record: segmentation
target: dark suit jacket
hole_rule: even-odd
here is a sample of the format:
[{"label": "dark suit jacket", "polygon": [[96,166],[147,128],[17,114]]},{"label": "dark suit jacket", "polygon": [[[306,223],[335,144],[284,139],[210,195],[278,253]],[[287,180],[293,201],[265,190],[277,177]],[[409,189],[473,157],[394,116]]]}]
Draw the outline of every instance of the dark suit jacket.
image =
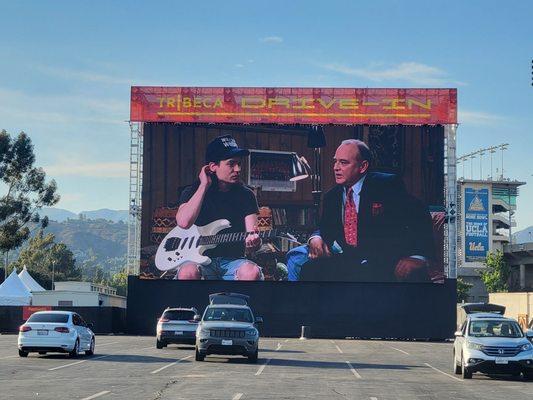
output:
[{"label": "dark suit jacket", "polygon": [[[358,217],[358,246],[354,247],[347,245],[344,238],[343,211],[343,187],[338,185],[324,194],[322,215],[319,226],[321,236],[330,247],[335,240],[343,248],[344,254],[334,262],[343,263],[348,275],[347,280],[382,281],[394,281],[394,267],[400,258],[415,255],[423,256],[431,260],[434,256],[434,250],[431,218],[427,208],[419,201],[407,193],[401,179],[395,175],[371,172],[366,175],[360,194]],[[345,280],[341,275],[326,280]]]}]

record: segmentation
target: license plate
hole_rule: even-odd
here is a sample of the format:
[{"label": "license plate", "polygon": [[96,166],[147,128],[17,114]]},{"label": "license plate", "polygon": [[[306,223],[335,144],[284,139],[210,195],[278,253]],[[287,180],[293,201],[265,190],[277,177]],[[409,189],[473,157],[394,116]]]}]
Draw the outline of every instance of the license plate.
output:
[{"label": "license plate", "polygon": [[222,340],[222,343],[220,344],[225,345],[231,345],[233,344],[232,340]]},{"label": "license plate", "polygon": [[495,363],[498,364],[508,364],[508,359],[504,358],[497,357],[495,360]]},{"label": "license plate", "polygon": [[48,335],[48,330],[37,330],[37,334],[40,335]]},{"label": "license plate", "polygon": [[183,335],[183,331],[175,331],[175,335]]}]

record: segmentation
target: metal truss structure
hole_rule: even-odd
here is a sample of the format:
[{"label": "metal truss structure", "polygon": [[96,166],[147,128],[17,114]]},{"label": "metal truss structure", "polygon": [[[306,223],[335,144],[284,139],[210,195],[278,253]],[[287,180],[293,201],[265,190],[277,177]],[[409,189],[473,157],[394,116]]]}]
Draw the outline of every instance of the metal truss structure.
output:
[{"label": "metal truss structure", "polygon": [[143,124],[136,122],[130,122],[130,165],[129,188],[129,207],[128,232],[127,275],[139,275],[140,257],[141,219],[142,192],[143,150]]},{"label": "metal truss structure", "polygon": [[457,210],[457,171],[456,148],[456,138],[457,124],[452,124],[444,126],[445,144],[444,164],[445,200],[446,220],[445,229],[444,252],[444,265],[446,274],[449,279],[457,279]]}]

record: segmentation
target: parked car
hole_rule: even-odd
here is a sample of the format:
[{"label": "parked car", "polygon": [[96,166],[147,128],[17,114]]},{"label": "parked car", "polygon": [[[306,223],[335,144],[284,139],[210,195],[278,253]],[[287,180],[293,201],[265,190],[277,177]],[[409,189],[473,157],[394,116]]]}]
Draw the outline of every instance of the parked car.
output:
[{"label": "parked car", "polygon": [[213,354],[228,355],[244,355],[250,362],[254,363],[258,361],[259,332],[256,325],[263,322],[262,317],[254,317],[252,310],[247,304],[248,296],[232,293],[210,295],[210,304],[205,310],[197,329],[196,336],[195,357],[196,361],[203,361],[207,355]]},{"label": "parked car", "polygon": [[64,311],[40,311],[32,314],[29,318],[19,329],[18,343],[19,357],[27,357],[30,352],[37,352],[40,354],[45,354],[49,352],[55,352],[68,353],[72,357],[76,357],[83,351],[88,355],[93,355],[95,350],[95,336],[92,330],[92,324],[87,324],[80,315],[74,312]]},{"label": "parked car", "polygon": [[455,339],[453,351],[453,370],[455,374],[462,374],[463,379],[471,379],[474,372],[489,374],[509,374],[517,376],[522,373],[526,380],[533,380],[533,346],[530,341],[533,337],[533,331],[529,330],[524,334],[516,320],[504,317],[505,307],[494,304],[467,304],[462,307],[468,316],[460,328],[455,334]]},{"label": "parked car", "polygon": [[156,328],[156,348],[161,349],[169,344],[186,344],[195,345],[196,331],[200,317],[196,308],[190,307],[192,308],[166,308],[159,319]]}]

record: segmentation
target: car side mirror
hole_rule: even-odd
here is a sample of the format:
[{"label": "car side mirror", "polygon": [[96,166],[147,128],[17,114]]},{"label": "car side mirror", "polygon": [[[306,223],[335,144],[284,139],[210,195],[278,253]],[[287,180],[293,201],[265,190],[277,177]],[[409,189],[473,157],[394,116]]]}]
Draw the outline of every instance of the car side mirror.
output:
[{"label": "car side mirror", "polygon": [[201,318],[200,315],[195,315],[193,318],[194,321],[199,322]]},{"label": "car side mirror", "polygon": [[258,324],[262,324],[263,322],[263,318],[261,317],[255,317],[255,323]]},{"label": "car side mirror", "polygon": [[456,331],[454,335],[456,336],[454,337],[462,337],[464,336],[462,332],[463,331]]}]

